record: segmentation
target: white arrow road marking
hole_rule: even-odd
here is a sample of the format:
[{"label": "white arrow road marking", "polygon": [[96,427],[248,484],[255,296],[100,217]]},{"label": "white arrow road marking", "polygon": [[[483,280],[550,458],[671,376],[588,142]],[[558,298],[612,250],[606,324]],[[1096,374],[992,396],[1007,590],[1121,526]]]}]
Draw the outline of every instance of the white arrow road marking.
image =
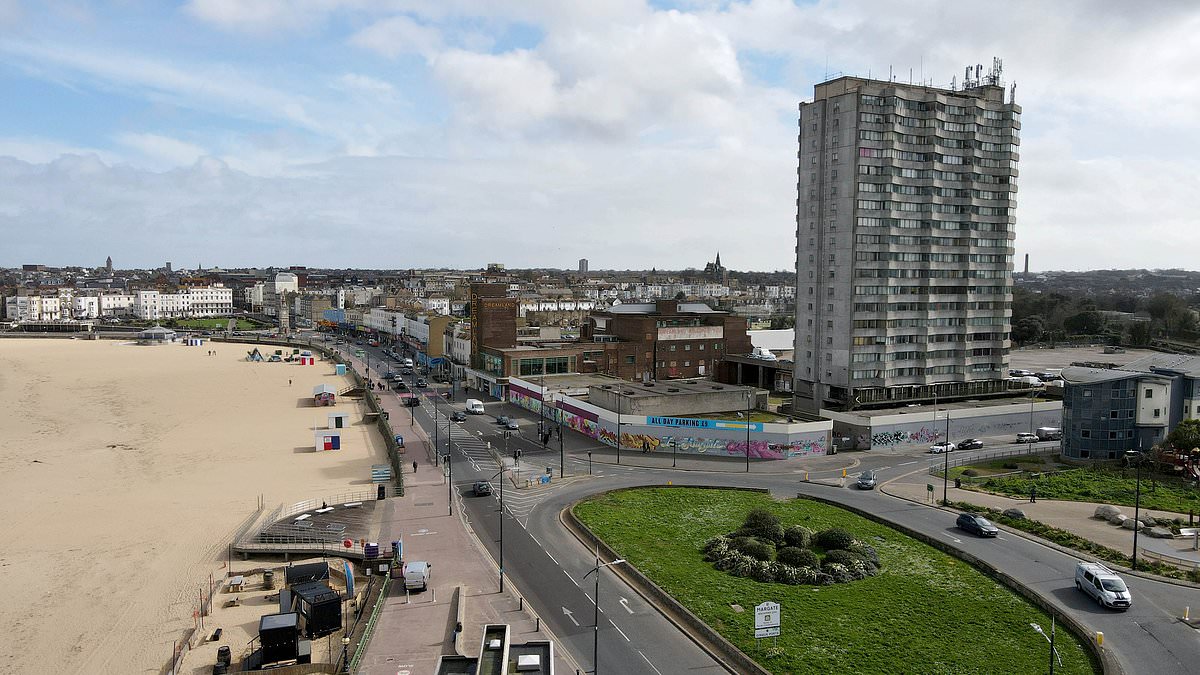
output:
[{"label": "white arrow road marking", "polygon": [[898,466],[905,466],[918,463],[916,462],[918,461],[909,461],[911,462],[907,462],[899,464]]},{"label": "white arrow road marking", "polygon": [[962,540],[953,536],[948,533],[942,533],[956,543],[961,543]]},{"label": "white arrow road marking", "polygon": [[620,604],[625,608],[628,613],[634,614],[634,610],[631,609],[628,604],[628,600],[623,597],[620,600]]},{"label": "white arrow road marking", "polygon": [[579,625],[578,621],[573,617],[573,613],[565,607],[562,607],[563,613],[574,625],[578,627]]}]

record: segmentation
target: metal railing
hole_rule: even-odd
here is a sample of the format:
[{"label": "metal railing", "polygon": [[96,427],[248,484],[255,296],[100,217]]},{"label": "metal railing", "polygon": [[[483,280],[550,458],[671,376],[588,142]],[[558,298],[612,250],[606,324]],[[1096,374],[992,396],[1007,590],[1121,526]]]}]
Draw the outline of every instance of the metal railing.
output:
[{"label": "metal railing", "polygon": [[285,506],[275,520],[281,520],[290,516],[319,508],[323,505],[341,505],[347,503],[358,502],[375,501],[377,496],[377,490],[367,490],[365,491],[355,491],[335,494],[324,498],[306,500]]},{"label": "metal railing", "polygon": [[1142,548],[1138,549],[1143,557],[1147,559],[1154,560],[1168,564],[1187,570],[1194,571],[1200,571],[1200,560],[1179,557],[1168,554]]},{"label": "metal railing", "polygon": [[1058,441],[1043,442],[1028,444],[1021,447],[986,452],[969,456],[961,456],[955,457],[953,452],[948,459],[940,454],[934,459],[929,459],[929,474],[934,475],[940,475],[942,471],[947,465],[951,468],[1011,457],[1034,456],[1040,456],[1058,454],[1061,449]]},{"label": "metal railing", "polygon": [[380,592],[372,609],[366,625],[357,645],[350,664],[349,672],[357,672],[358,666],[372,636],[382,606],[386,597],[391,581],[390,574],[384,576]]}]

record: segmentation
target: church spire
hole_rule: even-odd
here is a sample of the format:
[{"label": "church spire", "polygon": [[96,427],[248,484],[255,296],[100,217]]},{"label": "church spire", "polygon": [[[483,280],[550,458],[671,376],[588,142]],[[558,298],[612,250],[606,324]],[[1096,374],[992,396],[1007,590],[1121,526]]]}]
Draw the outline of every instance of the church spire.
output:
[{"label": "church spire", "polygon": [[716,257],[715,264],[717,268],[721,267],[720,255],[719,250],[716,255]]}]

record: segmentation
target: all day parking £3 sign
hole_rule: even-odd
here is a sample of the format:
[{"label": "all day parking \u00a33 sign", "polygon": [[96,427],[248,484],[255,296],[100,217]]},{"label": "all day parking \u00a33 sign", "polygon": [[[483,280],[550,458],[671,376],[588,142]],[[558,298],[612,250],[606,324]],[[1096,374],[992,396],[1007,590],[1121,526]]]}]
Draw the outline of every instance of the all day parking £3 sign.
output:
[{"label": "all day parking \u00a33 sign", "polygon": [[781,617],[780,604],[772,602],[765,602],[755,606],[755,638],[776,637],[780,635],[780,623]]}]

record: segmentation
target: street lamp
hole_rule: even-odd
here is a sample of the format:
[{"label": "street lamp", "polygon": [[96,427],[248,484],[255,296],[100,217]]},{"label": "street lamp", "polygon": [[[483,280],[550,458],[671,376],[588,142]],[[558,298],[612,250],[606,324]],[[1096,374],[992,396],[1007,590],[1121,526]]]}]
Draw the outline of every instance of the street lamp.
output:
[{"label": "street lamp", "polygon": [[448,503],[449,515],[453,515],[453,479],[451,457],[449,451],[444,456],[445,468],[448,475],[447,488],[448,486]]},{"label": "street lamp", "polygon": [[343,653],[342,657],[343,665],[342,673],[350,673],[350,666],[348,658],[348,648],[350,643],[350,639],[347,635],[342,638]]},{"label": "street lamp", "polygon": [[1030,623],[1030,625],[1038,634],[1043,636],[1048,642],[1050,646],[1050,675],[1053,675],[1055,666],[1056,658],[1059,666],[1062,667],[1061,657],[1058,653],[1054,645],[1055,639],[1055,617],[1052,612],[1051,617],[1052,621],[1050,634],[1047,636],[1041,626],[1036,623]]},{"label": "street lamp", "polygon": [[1133,531],[1133,539],[1132,570],[1137,571],[1137,549],[1138,533],[1140,522],[1140,481],[1143,461],[1145,458],[1141,450],[1141,440],[1139,437],[1138,442],[1138,449],[1135,451],[1127,451],[1126,456],[1127,460],[1136,462],[1135,514],[1135,525]]},{"label": "street lamp", "polygon": [[[950,451],[949,439],[950,419],[950,409],[946,410],[946,427],[944,453],[943,492],[943,506],[949,505],[947,494],[948,486],[948,459]],[[936,420],[936,410],[935,412],[935,422]]]},{"label": "street lamp", "polygon": [[501,471],[492,477],[493,481],[499,477],[500,491],[499,532],[499,592],[504,593],[504,583],[503,528],[504,506],[504,471],[501,467]]},{"label": "street lamp", "polygon": [[672,467],[676,469],[676,458],[677,440],[677,436],[672,436],[671,444],[672,448]]},{"label": "street lamp", "polygon": [[598,618],[599,571],[602,567],[606,567],[625,562],[625,560],[619,558],[607,563],[601,563],[597,551],[596,558],[596,563],[594,569],[586,574],[583,579],[595,573],[593,601],[594,599],[594,623],[593,646],[593,675],[598,675],[598,631],[599,629]]},{"label": "street lamp", "polygon": [[747,393],[746,430],[746,440],[747,444],[745,460],[745,471],[750,472],[750,458],[751,442],[750,438],[751,424],[751,402],[753,398],[753,390],[748,390]]},{"label": "street lamp", "polygon": [[616,451],[616,463],[620,465],[621,433],[621,403],[623,384],[619,384],[617,392],[617,413],[618,417],[617,424]]},{"label": "street lamp", "polygon": [[561,393],[555,401],[555,411],[558,423],[558,431],[560,450],[560,479],[564,477],[564,449],[563,426],[563,417],[561,409],[562,401]]}]

